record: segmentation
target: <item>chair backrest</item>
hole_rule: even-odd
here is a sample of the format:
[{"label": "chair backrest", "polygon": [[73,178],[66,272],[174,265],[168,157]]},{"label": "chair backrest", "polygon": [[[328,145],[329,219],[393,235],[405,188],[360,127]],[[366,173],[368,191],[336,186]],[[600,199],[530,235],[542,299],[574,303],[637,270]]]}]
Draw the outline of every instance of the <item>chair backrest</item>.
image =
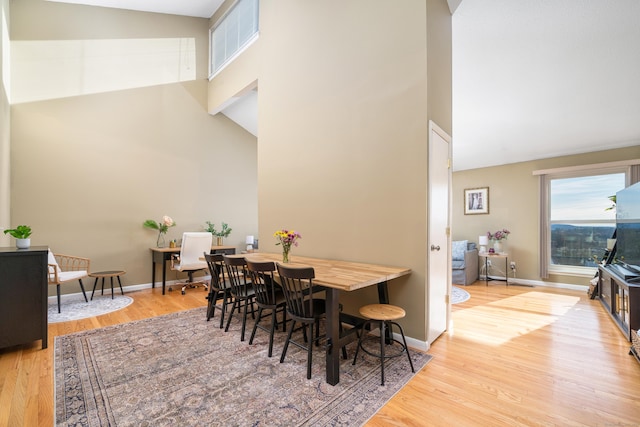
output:
[{"label": "chair backrest", "polygon": [[246,261],[244,257],[228,257],[227,255],[223,255],[225,265],[232,295],[237,298],[247,297],[251,289],[250,285],[249,276],[246,266]]},{"label": "chair backrest", "polygon": [[276,304],[276,286],[278,286],[274,278],[276,269],[274,262],[255,262],[246,260],[247,268],[255,293],[257,303],[266,306],[272,306]]},{"label": "chair backrest", "polygon": [[314,319],[314,314],[313,293],[313,281],[315,274],[313,267],[306,267],[300,268],[292,267],[288,267],[278,263],[277,268],[278,274],[280,278],[280,282],[284,292],[286,300],[288,312],[294,316],[300,319],[310,320]]},{"label": "chair backrest", "polygon": [[205,260],[201,260],[203,252],[209,253],[211,251],[212,241],[212,234],[208,232],[183,232],[182,244],[180,254],[180,269],[183,270],[208,268]]},{"label": "chair backrest", "polygon": [[228,282],[226,278],[226,273],[223,255],[221,254],[211,254],[207,252],[204,252],[204,256],[208,266],[211,277],[211,284],[212,288],[218,290],[222,290],[228,288]]}]

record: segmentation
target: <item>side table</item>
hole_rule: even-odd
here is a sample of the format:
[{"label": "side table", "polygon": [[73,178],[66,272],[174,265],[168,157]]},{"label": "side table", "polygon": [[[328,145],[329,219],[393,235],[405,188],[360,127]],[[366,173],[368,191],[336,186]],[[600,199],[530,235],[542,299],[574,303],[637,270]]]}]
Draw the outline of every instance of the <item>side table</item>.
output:
[{"label": "side table", "polygon": [[116,277],[121,290],[122,295],[124,295],[123,289],[121,283],[120,276],[126,274],[126,272],[121,270],[114,270],[112,271],[107,271],[93,272],[89,274],[89,277],[94,277],[95,279],[94,285],[91,296],[91,300],[93,299],[94,293],[99,279],[102,278],[102,285],[101,294],[104,295],[104,286],[105,278],[110,278],[111,286],[111,292],[112,300],[114,296],[113,278]]},{"label": "side table", "polygon": [[[484,258],[485,274],[485,283],[488,287],[488,281],[492,280],[501,281],[505,281],[508,287],[508,253],[491,253],[485,252],[483,253],[479,253],[479,258]],[[493,260],[495,259],[504,259],[505,267],[505,278],[503,279],[493,278],[489,276],[489,269],[488,271],[489,264],[489,260]],[[480,260],[479,265],[480,267],[482,264],[482,260]]]}]

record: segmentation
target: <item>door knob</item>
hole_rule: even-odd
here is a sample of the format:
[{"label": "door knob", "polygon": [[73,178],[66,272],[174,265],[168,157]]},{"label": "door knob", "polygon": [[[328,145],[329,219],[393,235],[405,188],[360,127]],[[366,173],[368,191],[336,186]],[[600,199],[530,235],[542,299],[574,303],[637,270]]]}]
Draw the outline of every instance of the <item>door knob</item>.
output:
[{"label": "door knob", "polygon": [[438,251],[440,250],[440,246],[431,245],[431,250],[434,251]]}]

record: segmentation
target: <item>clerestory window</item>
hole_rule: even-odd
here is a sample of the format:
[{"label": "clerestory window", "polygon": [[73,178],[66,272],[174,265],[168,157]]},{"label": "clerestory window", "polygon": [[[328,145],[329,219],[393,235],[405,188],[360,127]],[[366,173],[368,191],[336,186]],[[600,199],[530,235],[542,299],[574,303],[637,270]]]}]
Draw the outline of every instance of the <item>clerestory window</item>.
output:
[{"label": "clerestory window", "polygon": [[210,31],[210,78],[220,71],[230,62],[252,43],[258,37],[259,23],[259,0],[238,0],[229,10],[214,26]]}]

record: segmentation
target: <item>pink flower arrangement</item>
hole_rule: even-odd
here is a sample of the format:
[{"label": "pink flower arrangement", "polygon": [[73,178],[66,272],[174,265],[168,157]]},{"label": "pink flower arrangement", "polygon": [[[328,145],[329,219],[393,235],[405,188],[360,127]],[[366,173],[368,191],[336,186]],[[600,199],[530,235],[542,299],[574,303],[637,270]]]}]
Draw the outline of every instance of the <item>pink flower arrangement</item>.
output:
[{"label": "pink flower arrangement", "polygon": [[487,236],[489,240],[501,241],[502,240],[507,239],[507,238],[510,233],[510,231],[506,229],[502,229],[495,232],[496,233],[487,232]]}]

